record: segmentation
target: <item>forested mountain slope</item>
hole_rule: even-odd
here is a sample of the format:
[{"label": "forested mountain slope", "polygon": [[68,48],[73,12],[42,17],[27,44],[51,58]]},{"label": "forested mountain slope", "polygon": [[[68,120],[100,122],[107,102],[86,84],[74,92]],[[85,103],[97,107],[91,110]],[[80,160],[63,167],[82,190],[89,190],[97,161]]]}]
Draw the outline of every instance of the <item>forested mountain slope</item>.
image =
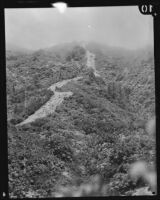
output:
[{"label": "forested mountain slope", "polygon": [[[133,192],[136,188],[145,186],[144,181],[133,182],[128,175],[128,171],[130,164],[139,159],[146,159],[148,162],[155,161],[154,142],[149,139],[145,131],[145,124],[147,120],[155,114],[154,76],[153,57],[151,50],[144,50],[136,53],[131,51],[126,55],[126,51],[113,49],[96,44],[86,44],[85,47],[77,43],[73,43],[52,47],[47,49],[43,49],[28,55],[7,55],[7,96],[8,118],[9,174],[9,191],[11,197],[49,197],[54,196],[60,186],[68,187],[73,186],[77,187],[82,183],[87,182],[91,176],[98,174],[102,176],[108,187],[105,195],[126,195]],[[56,107],[54,111],[44,116],[28,123],[18,126],[16,125],[24,121],[40,109],[52,99],[56,92],[60,94],[71,92],[72,95],[65,97],[61,103]],[[94,55],[94,69],[87,66],[88,60],[87,51]],[[64,80],[71,80],[53,90],[48,89],[55,84]],[[71,81],[77,77],[83,77],[75,81]],[[100,76],[95,75],[95,70]]]}]

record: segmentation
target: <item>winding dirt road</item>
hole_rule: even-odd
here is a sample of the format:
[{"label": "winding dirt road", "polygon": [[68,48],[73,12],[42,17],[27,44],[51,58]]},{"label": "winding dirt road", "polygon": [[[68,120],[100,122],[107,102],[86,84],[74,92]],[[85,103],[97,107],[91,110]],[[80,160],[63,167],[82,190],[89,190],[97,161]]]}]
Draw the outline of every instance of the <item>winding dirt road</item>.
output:
[{"label": "winding dirt road", "polygon": [[[64,85],[71,81],[76,81],[84,77],[76,77],[76,78],[64,80],[60,82],[58,82],[50,86],[48,89],[52,90],[54,93],[54,94],[47,103],[46,103],[39,109],[33,114],[31,115],[26,119],[22,122],[16,125],[16,126],[20,126],[25,124],[30,123],[36,120],[36,119],[45,117],[50,114],[54,113],[57,107],[58,106],[62,103],[65,97],[68,97],[73,95],[74,94],[70,91],[66,92],[60,92],[56,91],[56,87],[60,88]],[[87,63],[86,64],[87,67],[93,69],[95,76],[100,76],[97,71],[95,67],[95,55],[86,49],[86,47],[84,47],[86,50]]]},{"label": "winding dirt road", "polygon": [[98,72],[95,67],[95,55],[89,51],[87,49],[86,53],[87,59],[87,67],[93,69],[95,77],[96,76],[100,76]]},{"label": "winding dirt road", "polygon": [[87,61],[86,66],[87,64],[87,68],[89,68],[93,69],[94,75],[96,76],[100,76],[100,75],[96,69],[95,64],[95,54],[91,53],[86,47],[86,44],[84,43],[83,42],[82,46],[86,51],[86,56],[87,60],[86,58]]},{"label": "winding dirt road", "polygon": [[69,91],[67,92],[60,92],[56,91],[56,87],[60,88],[64,85],[71,81],[76,81],[82,78],[83,77],[76,77],[76,78],[64,80],[60,82],[58,82],[50,86],[48,89],[52,90],[54,93],[54,94],[46,104],[45,104],[33,114],[28,117],[27,119],[22,122],[18,124],[18,126],[33,122],[34,121],[39,118],[42,118],[47,116],[48,115],[53,113],[56,109],[56,107],[60,105],[63,101],[65,97],[68,97],[73,95],[73,93]]}]

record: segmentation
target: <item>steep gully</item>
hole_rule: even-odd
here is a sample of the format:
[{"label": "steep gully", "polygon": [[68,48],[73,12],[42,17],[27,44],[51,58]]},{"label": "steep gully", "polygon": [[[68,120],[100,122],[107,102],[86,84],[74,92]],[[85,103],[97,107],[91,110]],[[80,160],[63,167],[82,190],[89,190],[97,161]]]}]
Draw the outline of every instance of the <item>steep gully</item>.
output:
[{"label": "steep gully", "polygon": [[[69,82],[74,81],[78,81],[78,80],[83,78],[82,76],[80,77],[78,77],[71,79],[64,80],[60,82],[58,82],[50,86],[48,89],[54,92],[54,94],[47,103],[46,103],[33,114],[31,115],[26,119],[22,122],[16,125],[16,126],[20,126],[25,124],[30,123],[36,120],[36,119],[45,117],[50,114],[54,113],[54,112],[58,106],[62,103],[65,97],[68,97],[73,95],[74,94],[70,91],[66,92],[62,92],[56,91],[56,88],[60,88]],[[86,52],[86,56],[87,60],[86,64],[87,68],[89,68],[93,69],[95,76],[100,76],[97,71],[95,67],[95,55],[88,50],[87,50],[85,46],[82,46],[85,48]]]}]

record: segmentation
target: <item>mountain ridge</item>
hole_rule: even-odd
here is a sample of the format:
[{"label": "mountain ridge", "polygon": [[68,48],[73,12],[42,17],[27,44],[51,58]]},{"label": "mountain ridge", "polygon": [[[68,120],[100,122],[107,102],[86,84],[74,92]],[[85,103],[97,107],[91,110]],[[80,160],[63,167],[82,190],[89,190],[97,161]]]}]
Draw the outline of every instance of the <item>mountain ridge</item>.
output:
[{"label": "mountain ridge", "polygon": [[[107,188],[104,192],[106,196],[117,195],[123,196],[130,193],[134,194],[135,189],[146,186],[143,182],[133,182],[127,173],[130,166],[134,161],[144,159],[149,162],[154,161],[155,157],[153,141],[148,136],[145,129],[146,123],[155,113],[154,107],[155,103],[154,88],[154,66],[152,53],[150,58],[146,53],[142,58],[140,55],[131,59],[125,55],[115,54],[110,51],[110,55],[103,49],[94,45],[88,49],[87,45],[83,44],[76,46],[68,44],[68,48],[62,45],[56,49],[50,49],[49,51],[41,50],[28,55],[20,55],[10,56],[6,58],[7,83],[7,107],[8,143],[9,153],[8,157],[9,177],[9,193],[11,197],[50,197],[54,197],[57,190],[63,186],[69,189],[68,197],[74,195],[74,190],[69,188],[78,188],[89,182],[89,178],[97,174],[103,178],[103,182],[107,184]],[[21,126],[16,126],[33,116],[37,112],[38,117]],[[52,106],[44,107],[56,97],[56,102],[52,101]],[[80,76],[83,77],[77,81],[72,81]],[[40,114],[44,114],[42,118],[38,118]],[[41,113],[43,107],[46,112]],[[72,94],[67,96],[63,94]],[[98,72],[99,76],[95,76]],[[61,98],[56,94],[60,94]]]}]

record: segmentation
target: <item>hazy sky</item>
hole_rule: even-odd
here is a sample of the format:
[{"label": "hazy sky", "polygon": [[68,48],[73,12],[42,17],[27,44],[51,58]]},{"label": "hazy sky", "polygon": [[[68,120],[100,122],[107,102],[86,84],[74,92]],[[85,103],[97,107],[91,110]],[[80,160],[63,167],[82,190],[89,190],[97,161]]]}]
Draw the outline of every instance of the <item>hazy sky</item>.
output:
[{"label": "hazy sky", "polygon": [[137,6],[128,6],[124,7],[98,7],[88,8],[90,7],[82,8],[68,8],[63,14],[59,13],[56,8],[26,9],[6,9],[5,12],[6,42],[30,49],[36,49],[43,48],[54,45],[60,43],[73,41],[90,40],[103,43],[114,46],[118,46],[132,49],[139,48],[143,47],[144,45],[153,44],[153,20],[152,16],[148,15],[142,15],[139,11]]}]

